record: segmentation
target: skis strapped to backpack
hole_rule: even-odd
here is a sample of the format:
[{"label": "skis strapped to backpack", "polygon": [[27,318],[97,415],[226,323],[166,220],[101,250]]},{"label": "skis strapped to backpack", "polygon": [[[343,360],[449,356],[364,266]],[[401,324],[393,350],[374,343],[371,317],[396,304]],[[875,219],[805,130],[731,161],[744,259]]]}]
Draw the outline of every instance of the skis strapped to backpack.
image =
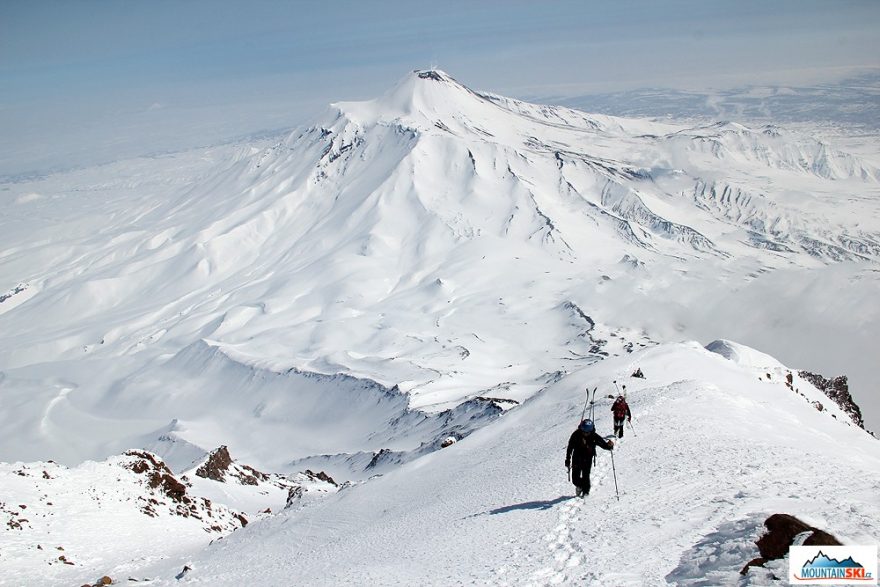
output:
[{"label": "skis strapped to backpack", "polygon": [[582,415],[578,423],[579,425],[584,419],[584,418],[588,404],[591,406],[591,421],[593,418],[593,408],[592,408],[595,398],[595,394],[597,389],[595,386],[592,392],[592,401],[590,398],[590,392],[589,388],[586,388],[586,395],[584,407],[582,411]]}]

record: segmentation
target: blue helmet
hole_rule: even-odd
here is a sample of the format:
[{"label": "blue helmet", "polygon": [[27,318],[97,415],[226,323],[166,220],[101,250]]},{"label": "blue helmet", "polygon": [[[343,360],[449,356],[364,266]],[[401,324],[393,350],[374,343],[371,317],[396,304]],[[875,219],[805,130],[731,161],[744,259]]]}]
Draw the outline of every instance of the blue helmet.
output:
[{"label": "blue helmet", "polygon": [[595,430],[595,426],[591,419],[584,419],[580,424],[578,429],[585,433],[590,433]]}]

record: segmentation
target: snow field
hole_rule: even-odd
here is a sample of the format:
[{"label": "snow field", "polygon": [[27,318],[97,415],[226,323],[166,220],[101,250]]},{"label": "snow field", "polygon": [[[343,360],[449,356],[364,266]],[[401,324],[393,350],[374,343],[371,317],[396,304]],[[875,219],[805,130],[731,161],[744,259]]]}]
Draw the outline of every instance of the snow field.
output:
[{"label": "snow field", "polygon": [[[190,584],[232,584],[247,578],[270,583],[288,581],[327,585],[356,576],[372,584],[418,583],[455,584],[464,581],[498,584],[608,584],[663,585],[669,579],[678,584],[736,584],[740,568],[758,553],[754,543],[764,519],[774,512],[792,513],[835,534],[847,543],[875,542],[880,534],[880,520],[876,515],[880,485],[871,473],[880,466],[875,440],[860,430],[817,410],[779,381],[762,383],[753,367],[741,366],[692,344],[656,347],[631,357],[608,360],[577,372],[466,439],[296,513],[271,519],[236,533],[194,558]],[[637,363],[649,379],[626,379],[637,437],[629,429],[614,453],[621,500],[616,501],[609,454],[601,451],[593,474],[594,490],[586,500],[575,499],[563,465],[564,447],[582,409],[583,383],[612,391],[611,379],[624,380]],[[595,408],[599,430],[611,432],[610,404]],[[175,562],[156,568],[156,576],[168,576]],[[767,579],[758,570],[752,580]]]}]

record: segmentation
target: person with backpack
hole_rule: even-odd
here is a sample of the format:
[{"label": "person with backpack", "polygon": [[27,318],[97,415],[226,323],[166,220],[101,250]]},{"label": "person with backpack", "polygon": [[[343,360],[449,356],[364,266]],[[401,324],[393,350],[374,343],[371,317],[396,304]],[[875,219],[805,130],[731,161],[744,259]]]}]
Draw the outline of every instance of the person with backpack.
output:
[{"label": "person with backpack", "polygon": [[610,451],[614,445],[613,441],[604,439],[596,433],[594,424],[590,419],[584,419],[572,434],[569,440],[566,453],[565,463],[566,469],[570,469],[571,475],[571,482],[575,485],[577,497],[584,497],[590,493],[590,474],[597,446]]},{"label": "person with backpack", "polygon": [[614,428],[615,435],[619,438],[623,438],[624,426],[624,421],[631,421],[631,411],[623,395],[619,395],[616,399],[611,408],[613,414]]}]

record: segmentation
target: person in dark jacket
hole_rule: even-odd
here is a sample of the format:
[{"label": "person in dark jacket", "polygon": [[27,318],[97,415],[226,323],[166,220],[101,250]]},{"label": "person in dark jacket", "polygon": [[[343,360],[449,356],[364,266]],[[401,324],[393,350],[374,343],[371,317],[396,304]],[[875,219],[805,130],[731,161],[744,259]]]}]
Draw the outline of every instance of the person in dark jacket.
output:
[{"label": "person in dark jacket", "polygon": [[594,457],[596,453],[596,445],[608,451],[613,449],[613,441],[604,439],[596,433],[594,424],[591,420],[587,419],[582,421],[578,427],[572,434],[569,440],[566,453],[565,464],[566,468],[571,470],[571,480],[576,489],[576,496],[580,497],[588,495],[590,491],[590,474]]},{"label": "person in dark jacket", "polygon": [[611,411],[613,412],[614,424],[614,433],[619,438],[623,438],[624,426],[624,421],[631,421],[631,412],[627,402],[623,396],[619,395],[611,407]]}]

